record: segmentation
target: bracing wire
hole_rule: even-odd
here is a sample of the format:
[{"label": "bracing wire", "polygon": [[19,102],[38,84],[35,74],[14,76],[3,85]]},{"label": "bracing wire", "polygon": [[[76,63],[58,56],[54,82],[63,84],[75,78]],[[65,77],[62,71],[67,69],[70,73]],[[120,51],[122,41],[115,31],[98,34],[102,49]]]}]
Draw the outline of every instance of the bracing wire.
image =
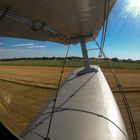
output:
[{"label": "bracing wire", "polygon": [[94,40],[97,46],[100,50],[100,51],[103,55],[103,57],[104,57],[107,64],[108,64],[109,68],[111,68],[111,72],[115,81],[120,92],[125,106],[128,116],[131,127],[134,140],[138,140],[137,132],[136,129],[133,117],[132,112],[129,105],[128,101],[122,86],[120,83],[120,82],[112,65],[102,49],[101,48],[99,44],[96,40],[94,36],[92,35],[93,36],[93,40]]},{"label": "bracing wire", "polygon": [[65,56],[64,61],[61,72],[60,77],[58,84],[58,87],[54,98],[53,103],[52,109],[49,122],[47,133],[47,135],[45,139],[46,140],[50,140],[49,135],[49,131],[50,133],[51,126],[53,119],[53,115],[55,111],[55,108],[56,104],[59,91],[62,79],[65,67],[67,58],[68,56],[69,51],[70,47],[70,43],[67,49],[66,55]]},{"label": "bracing wire", "polygon": [[105,23],[104,36],[102,43],[102,49],[103,49],[106,37],[107,30],[108,26],[108,15],[109,17],[108,13],[109,15],[110,4],[110,0],[108,0],[107,4],[106,5],[107,9],[106,7],[107,11],[105,15],[105,19],[106,17]]},{"label": "bracing wire", "polygon": [[101,44],[98,43],[93,34],[92,35],[93,39],[95,42],[100,52],[103,56],[104,57],[106,62],[108,63],[106,64],[110,67],[108,68],[111,68],[111,72],[115,81],[120,92],[125,106],[128,116],[131,127],[132,132],[133,136],[133,138],[134,140],[138,140],[137,132],[136,129],[134,120],[131,109],[130,108],[129,104],[124,91],[122,85],[121,85],[119,80],[113,67],[106,55],[103,50],[105,42],[107,29],[108,25],[108,20],[110,5],[110,0],[106,1],[108,0],[105,0],[104,7],[104,14],[102,34],[101,40]]},{"label": "bracing wire", "polygon": [[106,10],[107,12],[106,7],[107,9],[106,5],[107,1],[105,0],[104,1],[104,10],[103,14],[104,12],[103,17],[103,23],[102,32],[101,43],[101,47],[102,47],[104,40],[103,42],[104,39],[105,31],[106,23],[106,19],[105,21],[106,17]]},{"label": "bracing wire", "polygon": [[[108,24],[108,18],[110,6],[110,0],[105,0],[104,3],[104,9],[103,22],[102,33],[101,42],[101,46],[100,46],[102,50],[103,50],[105,42],[107,30]],[[102,54],[101,51],[100,53]]]}]

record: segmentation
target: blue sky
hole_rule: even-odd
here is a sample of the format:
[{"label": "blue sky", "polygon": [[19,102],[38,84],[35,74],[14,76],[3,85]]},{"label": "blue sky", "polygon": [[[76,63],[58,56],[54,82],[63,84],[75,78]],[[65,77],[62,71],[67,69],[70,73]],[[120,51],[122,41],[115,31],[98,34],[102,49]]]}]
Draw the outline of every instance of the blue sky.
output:
[{"label": "blue sky", "polygon": [[[117,0],[117,1],[110,14],[109,18],[109,22],[105,46],[104,50],[108,57],[117,57],[123,59],[129,59],[127,58],[136,59],[140,59],[140,6],[135,8],[136,7],[128,6],[129,1],[133,1],[131,0]],[[6,38],[0,37],[0,58],[4,58],[23,57],[28,57],[57,56],[65,56],[66,48],[67,48],[65,45],[49,42],[34,41],[32,40]],[[72,56],[81,56],[80,44],[78,44],[74,46],[73,45],[71,46],[69,55]],[[89,51],[89,56],[91,57],[95,57],[98,55],[98,51]],[[90,42],[86,44],[88,48],[92,48],[96,46],[94,42]],[[99,37],[98,35],[97,39],[99,42],[101,37],[99,32]],[[137,11],[133,10],[137,8]],[[135,1],[140,1],[138,0],[132,0]]]}]

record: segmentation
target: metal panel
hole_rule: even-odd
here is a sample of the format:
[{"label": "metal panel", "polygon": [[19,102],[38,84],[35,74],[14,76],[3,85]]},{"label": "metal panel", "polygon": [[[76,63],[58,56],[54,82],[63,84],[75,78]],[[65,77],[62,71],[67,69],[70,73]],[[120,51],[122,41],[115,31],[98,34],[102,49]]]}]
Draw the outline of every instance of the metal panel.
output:
[{"label": "metal panel", "polygon": [[[10,5],[12,7],[8,10],[15,12],[18,15],[20,15],[24,17],[27,17],[33,21],[36,21],[43,24],[57,32],[67,36],[67,38],[68,38],[81,35],[88,35],[92,32],[95,36],[97,35],[102,25],[103,21],[104,4],[104,0],[1,0],[0,3],[0,8],[2,8],[6,7]],[[6,18],[4,17],[0,22],[0,36],[11,37],[15,37],[32,39],[41,40],[49,40],[62,43],[66,43],[66,38],[64,39],[60,38],[62,39],[53,38],[49,36],[45,32],[43,28],[41,30],[37,31],[36,32],[31,30],[32,29],[32,25],[24,24],[16,20],[14,20],[10,18]],[[110,0],[110,11],[115,1],[116,0]],[[92,39],[88,36],[86,41]]]},{"label": "metal panel", "polygon": [[[128,139],[124,124],[119,110],[111,91],[103,74],[99,67],[96,66],[92,67],[98,70],[98,72],[89,73],[78,77],[76,75],[81,69],[75,71],[70,77],[64,84],[61,89],[60,89],[55,112],[53,118],[53,120],[49,137],[50,137],[50,140],[107,140],[126,140]],[[32,125],[24,134],[24,140],[38,140],[43,139],[38,136],[40,135],[46,137],[48,126],[49,119],[50,115],[47,113],[51,111],[51,104],[43,113],[44,115],[40,115],[35,124]],[[31,132],[32,129],[35,132]],[[39,135],[34,134],[38,133]]]}]

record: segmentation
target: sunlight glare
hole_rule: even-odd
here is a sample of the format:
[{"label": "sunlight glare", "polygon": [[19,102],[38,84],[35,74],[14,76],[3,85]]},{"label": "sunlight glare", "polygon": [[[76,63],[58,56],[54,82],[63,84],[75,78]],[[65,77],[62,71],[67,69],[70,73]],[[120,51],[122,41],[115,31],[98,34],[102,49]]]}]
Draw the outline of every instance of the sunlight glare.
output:
[{"label": "sunlight glare", "polygon": [[125,10],[127,13],[128,14],[134,18],[135,18],[139,16],[140,16],[140,0],[127,0],[127,3],[125,7]]}]

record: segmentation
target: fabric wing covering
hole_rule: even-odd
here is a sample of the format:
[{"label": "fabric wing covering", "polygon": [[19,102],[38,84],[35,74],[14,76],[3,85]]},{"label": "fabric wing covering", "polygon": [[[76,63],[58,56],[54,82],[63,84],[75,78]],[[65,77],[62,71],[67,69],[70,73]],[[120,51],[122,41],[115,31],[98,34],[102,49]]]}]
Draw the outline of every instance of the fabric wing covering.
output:
[{"label": "fabric wing covering", "polygon": [[[85,41],[91,41],[91,32],[96,37],[103,24],[104,10],[105,0],[27,0],[0,0],[0,37],[13,37],[20,38],[37,40],[50,41],[67,44],[71,40],[76,43],[78,36],[85,36]],[[110,6],[109,11],[111,10],[115,0],[110,0]]]}]

